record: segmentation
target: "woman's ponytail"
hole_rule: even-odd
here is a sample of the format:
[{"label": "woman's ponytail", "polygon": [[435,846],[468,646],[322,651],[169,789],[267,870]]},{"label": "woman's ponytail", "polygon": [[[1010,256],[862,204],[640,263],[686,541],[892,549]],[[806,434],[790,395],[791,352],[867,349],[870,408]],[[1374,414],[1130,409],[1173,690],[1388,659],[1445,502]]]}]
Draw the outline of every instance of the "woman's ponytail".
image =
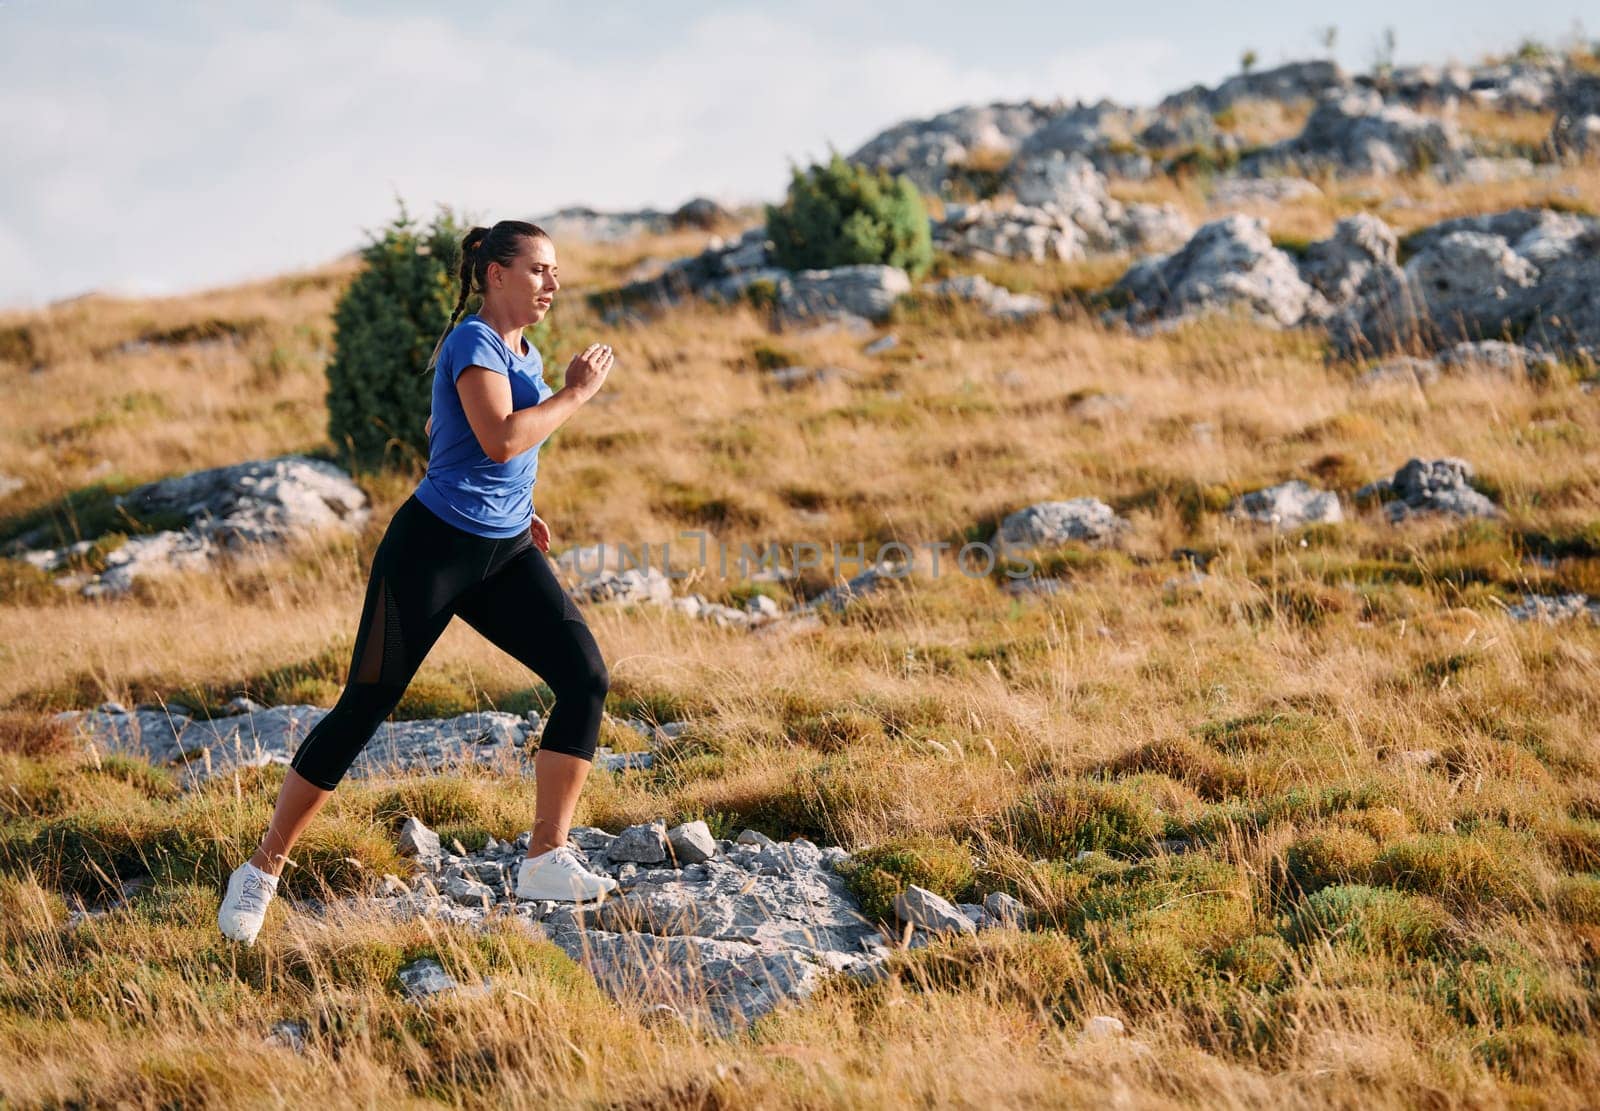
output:
[{"label": "woman's ponytail", "polygon": [[528,237],[548,238],[547,234],[536,225],[522,221],[499,221],[491,228],[473,226],[463,238],[459,271],[460,293],[447,325],[437,343],[425,369],[430,372],[435,368],[444,342],[459,320],[473,291],[482,292],[488,263],[492,261],[507,267],[514,261],[521,247],[521,240]]}]

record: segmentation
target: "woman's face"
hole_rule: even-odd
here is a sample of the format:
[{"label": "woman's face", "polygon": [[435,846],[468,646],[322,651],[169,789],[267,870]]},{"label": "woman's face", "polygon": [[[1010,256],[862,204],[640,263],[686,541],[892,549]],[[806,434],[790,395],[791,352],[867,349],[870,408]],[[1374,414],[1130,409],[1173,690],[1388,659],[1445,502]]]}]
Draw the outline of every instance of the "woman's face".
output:
[{"label": "woman's face", "polygon": [[554,244],[547,237],[524,237],[519,254],[508,267],[492,262],[488,278],[494,296],[504,307],[525,317],[530,324],[538,324],[550,309],[555,292],[560,288]]}]

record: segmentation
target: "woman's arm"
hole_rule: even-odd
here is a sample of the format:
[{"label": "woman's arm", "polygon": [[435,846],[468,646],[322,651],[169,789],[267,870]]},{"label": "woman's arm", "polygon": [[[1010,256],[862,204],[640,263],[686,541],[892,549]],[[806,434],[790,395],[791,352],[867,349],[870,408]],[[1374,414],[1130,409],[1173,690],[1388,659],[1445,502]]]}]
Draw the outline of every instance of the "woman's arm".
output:
[{"label": "woman's arm", "polygon": [[467,420],[486,456],[501,464],[542,442],[594,395],[603,383],[614,361],[610,348],[596,343],[574,359],[567,369],[566,385],[540,404],[520,410],[513,410],[509,377],[483,367],[470,366],[462,370],[455,383]]}]

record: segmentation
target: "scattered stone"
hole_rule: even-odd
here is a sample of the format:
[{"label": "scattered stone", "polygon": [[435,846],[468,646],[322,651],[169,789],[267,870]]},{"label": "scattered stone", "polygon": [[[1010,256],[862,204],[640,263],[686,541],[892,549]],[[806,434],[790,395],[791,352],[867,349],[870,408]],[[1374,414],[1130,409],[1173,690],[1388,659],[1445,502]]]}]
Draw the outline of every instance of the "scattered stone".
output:
[{"label": "scattered stone", "polygon": [[1073,542],[1082,542],[1099,546],[1114,542],[1131,526],[1107,505],[1095,498],[1081,497],[1069,500],[1039,503],[1014,512],[1005,517],[991,541],[992,546],[1033,547],[1057,546]]},{"label": "scattered stone", "polygon": [[1259,205],[1279,205],[1322,196],[1322,190],[1314,183],[1304,178],[1286,176],[1282,177],[1227,177],[1218,181],[1207,202],[1214,208],[1245,207]]},{"label": "scattered stone", "polygon": [[1071,402],[1066,411],[1069,416],[1089,424],[1102,424],[1129,411],[1132,406],[1131,398],[1119,393],[1091,392]]},{"label": "scattered stone", "polygon": [[1231,504],[1228,511],[1231,516],[1269,524],[1285,530],[1296,529],[1311,523],[1338,523],[1344,519],[1338,495],[1334,492],[1319,490],[1300,480],[1293,481],[1245,494]]},{"label": "scattered stone", "polygon": [[309,1025],[302,1020],[286,1020],[274,1024],[266,1037],[265,1041],[267,1045],[291,1049],[297,1053],[303,1052],[310,1032]]},{"label": "scattered stone", "polygon": [[937,894],[915,885],[911,885],[894,899],[894,907],[897,917],[902,921],[933,933],[972,933],[975,929],[974,923],[960,910]]},{"label": "scattered stone", "polygon": [[1512,619],[1521,622],[1537,621],[1547,623],[1554,623],[1588,616],[1591,621],[1600,624],[1600,600],[1592,599],[1580,592],[1558,595],[1524,594],[1520,601],[1508,607],[1507,612]]},{"label": "scattered stone", "polygon": [[495,890],[479,880],[464,875],[447,880],[444,886],[445,893],[457,902],[471,906],[482,905],[486,901],[492,904],[497,896]]},{"label": "scattered stone", "polygon": [[1437,762],[1441,755],[1436,749],[1418,749],[1416,750],[1404,750],[1395,754],[1395,761],[1404,767],[1425,769]]},{"label": "scattered stone", "polygon": [[653,768],[655,760],[655,754],[651,752],[628,752],[620,753],[612,752],[608,746],[599,746],[596,751],[593,765],[604,770],[615,773],[631,770],[649,770]]},{"label": "scattered stone", "polygon": [[1095,1041],[1115,1039],[1126,1034],[1125,1024],[1119,1019],[1112,1016],[1098,1015],[1087,1019],[1084,1024],[1082,1035],[1085,1039]]},{"label": "scattered stone", "polygon": [[863,353],[869,356],[875,356],[883,354],[897,347],[901,341],[896,333],[888,333],[868,344],[863,349]]},{"label": "scattered stone", "polygon": [[413,856],[423,860],[438,859],[442,851],[439,835],[414,817],[408,817],[400,831],[397,843],[398,851],[404,855]]},{"label": "scattered stone", "polygon": [[829,588],[807,602],[804,608],[812,612],[826,608],[840,611],[852,601],[878,590],[888,582],[905,578],[910,572],[905,564],[883,561],[862,571],[845,582]]},{"label": "scattered stone", "polygon": [[983,905],[984,912],[997,924],[1012,927],[1020,927],[1025,923],[1027,916],[1027,908],[1021,901],[1004,892],[995,891],[986,896]]},{"label": "scattered stone", "polygon": [[777,292],[779,314],[788,321],[803,321],[842,316],[877,321],[884,319],[900,297],[911,292],[911,282],[904,270],[880,264],[862,264],[823,270],[799,271],[779,282]]},{"label": "scattered stone", "polygon": [[672,858],[679,867],[701,863],[715,857],[717,853],[716,840],[711,836],[707,824],[701,819],[680,824],[670,829],[667,835]]},{"label": "scattered stone", "polygon": [[756,830],[750,829],[745,829],[735,838],[735,844],[755,846],[763,849],[776,843],[766,835]]},{"label": "scattered stone", "polygon": [[1442,351],[1436,359],[1442,368],[1454,370],[1488,370],[1505,374],[1523,374],[1528,372],[1547,373],[1555,369],[1560,363],[1554,357],[1517,344],[1496,340],[1459,343]]},{"label": "scattered stone", "polygon": [[657,821],[627,827],[606,847],[606,854],[609,860],[621,862],[625,861],[643,864],[657,864],[667,860],[668,844],[665,822]]},{"label": "scattered stone", "polygon": [[1381,479],[1358,490],[1356,497],[1393,498],[1384,507],[1391,522],[1398,523],[1416,515],[1438,513],[1461,517],[1493,517],[1501,515],[1499,508],[1469,484],[1474,471],[1467,461],[1454,458],[1431,460],[1411,459],[1389,479]]},{"label": "scattered stone", "polygon": [[954,277],[935,283],[928,290],[935,294],[971,301],[980,305],[989,317],[1008,320],[1026,320],[1048,310],[1048,302],[1039,295],[1016,293],[994,284],[979,275]]},{"label": "scattered stone", "polygon": [[433,958],[421,958],[400,969],[397,975],[407,995],[415,1001],[459,988],[458,982],[446,972],[440,962]]},{"label": "scattered stone", "polygon": [[1436,383],[1440,376],[1440,367],[1435,360],[1406,356],[1400,356],[1383,361],[1367,371],[1357,380],[1357,384],[1365,388],[1375,388],[1393,386],[1420,388]]}]

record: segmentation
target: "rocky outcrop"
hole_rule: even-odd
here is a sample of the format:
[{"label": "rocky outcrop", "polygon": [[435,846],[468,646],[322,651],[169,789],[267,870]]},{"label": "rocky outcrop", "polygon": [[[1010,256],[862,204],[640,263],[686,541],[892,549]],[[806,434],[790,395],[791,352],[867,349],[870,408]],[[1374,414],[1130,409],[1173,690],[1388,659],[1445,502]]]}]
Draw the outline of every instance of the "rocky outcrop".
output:
[{"label": "rocky outcrop", "polygon": [[1141,180],[1149,176],[1153,168],[1152,158],[1133,141],[1146,116],[1138,111],[1103,100],[1094,104],[1079,104],[1058,113],[1023,139],[1017,150],[1017,161],[1025,163],[1057,153],[1064,156],[1081,156],[1103,174]]},{"label": "rocky outcrop", "polygon": [[[840,973],[869,979],[881,973],[890,941],[863,915],[836,868],[851,855],[838,848],[822,849],[807,841],[711,841],[705,858],[692,861],[665,856],[641,862],[629,847],[629,830],[614,837],[600,829],[576,827],[568,843],[590,870],[619,880],[619,893],[596,904],[519,901],[514,897],[515,871],[530,842],[526,831],[510,841],[491,840],[480,850],[422,858],[410,879],[390,878],[390,893],[366,901],[398,915],[482,926],[490,917],[509,917],[559,946],[621,1002],[670,1013],[721,1032],[737,1031],[781,1004],[803,999],[829,978]],[[428,978],[428,992],[458,989],[439,969]],[[663,829],[661,821],[632,829]]]},{"label": "rocky outcrop", "polygon": [[1571,74],[1562,84],[1554,100],[1555,117],[1549,137],[1550,146],[1559,155],[1578,158],[1600,155],[1600,74]]},{"label": "rocky outcrop", "polygon": [[[369,516],[368,497],[343,471],[328,462],[292,455],[196,472],[143,485],[115,498],[115,504],[139,520],[183,520],[183,526],[134,536],[104,554],[101,571],[61,574],[57,583],[92,597],[126,593],[137,579],[186,570],[205,570],[225,555],[259,555],[287,547],[293,540],[324,530],[357,531]],[[98,546],[94,539],[61,548],[17,551],[15,557],[47,572],[63,569]],[[40,538],[24,536],[22,545]]]},{"label": "rocky outcrop", "polygon": [[558,241],[617,242],[648,234],[659,234],[683,228],[712,229],[731,219],[733,215],[714,200],[697,196],[670,213],[651,209],[611,212],[604,212],[581,206],[570,207],[535,218],[534,222]]},{"label": "rocky outcrop", "polygon": [[1006,320],[1024,320],[1038,315],[1048,310],[1048,302],[1040,295],[1015,293],[976,275],[966,275],[950,278],[930,285],[927,290],[933,294],[972,302],[980,306],[989,317]]},{"label": "rocky outcrop", "polygon": [[[1333,235],[1306,248],[1298,260],[1273,245],[1261,221],[1238,213],[1204,225],[1181,250],[1133,264],[1111,291],[1124,305],[1109,316],[1140,324],[1180,320],[1212,312],[1243,312],[1268,325],[1324,324],[1337,356],[1355,358],[1490,343],[1515,333],[1544,370],[1550,356],[1600,357],[1600,219],[1544,210],[1525,209],[1445,221],[1411,234],[1404,245],[1410,256],[1402,268],[1394,234],[1380,219],[1364,214],[1340,220]],[[1494,359],[1496,348],[1479,347],[1482,357]]]},{"label": "rocky outcrop", "polygon": [[1514,334],[1522,336],[1524,345],[1553,354],[1600,355],[1600,220],[1545,210],[1523,209],[1445,221],[1411,235],[1405,245],[1412,255],[1403,267],[1372,283],[1359,300],[1328,321],[1335,350],[1344,355],[1449,346]]},{"label": "rocky outcrop", "polygon": [[999,199],[948,208],[946,219],[933,228],[936,244],[957,255],[1022,259],[1034,261],[1071,260],[1112,253],[1144,253],[1174,249],[1192,233],[1192,224],[1172,205],[1123,204],[1108,195],[1106,177],[1082,156],[1050,152],[1017,160],[1006,182],[1014,200]]},{"label": "rocky outcrop", "polygon": [[1073,542],[1104,545],[1116,542],[1131,525],[1109,506],[1095,498],[1081,497],[1069,500],[1038,503],[1006,515],[991,541],[992,546],[1035,547],[1051,547]]},{"label": "rocky outcrop", "polygon": [[1207,202],[1214,208],[1228,208],[1276,205],[1322,196],[1322,191],[1315,183],[1303,178],[1291,176],[1269,177],[1250,177],[1228,176],[1217,181]]},{"label": "rocky outcrop", "polygon": [[1452,122],[1422,115],[1401,105],[1388,104],[1374,91],[1337,90],[1320,99],[1300,134],[1248,157],[1240,164],[1242,173],[1263,173],[1273,169],[1387,175],[1465,159],[1472,153],[1470,143]]},{"label": "rocky outcrop", "polygon": [[1261,220],[1236,214],[1203,225],[1185,246],[1168,256],[1136,262],[1115,285],[1113,294],[1126,300],[1125,318],[1134,323],[1181,319],[1215,311],[1240,311],[1277,327],[1295,325],[1308,315],[1319,316],[1326,310],[1320,296],[1301,275],[1291,257],[1273,245]]},{"label": "rocky outcrop", "polygon": [[1029,102],[962,107],[930,118],[905,121],[875,135],[849,156],[848,161],[906,176],[923,191],[938,194],[950,176],[951,168],[966,163],[975,156],[1014,153],[1021,141],[1060,111],[1060,105]]},{"label": "rocky outcrop", "polygon": [[1170,111],[1188,107],[1198,107],[1209,113],[1221,112],[1244,100],[1264,100],[1292,104],[1318,98],[1329,90],[1341,90],[1347,87],[1348,80],[1336,63],[1326,60],[1310,60],[1290,63],[1270,69],[1234,75],[1214,88],[1198,85],[1166,97],[1160,104],[1161,110]]},{"label": "rocky outcrop", "polygon": [[1382,221],[1368,213],[1340,219],[1331,238],[1311,244],[1300,264],[1301,273],[1327,304],[1326,311],[1343,308],[1383,289],[1396,273],[1397,242],[1395,233]]},{"label": "rocky outcrop", "polygon": [[1460,517],[1494,517],[1502,515],[1500,509],[1484,495],[1470,485],[1474,469],[1466,461],[1455,458],[1428,460],[1412,458],[1390,478],[1378,480],[1361,488],[1356,494],[1357,498],[1377,498],[1384,502],[1385,513],[1391,522],[1399,523],[1417,516],[1439,514]]},{"label": "rocky outcrop", "polygon": [[624,286],[614,294],[625,305],[668,306],[693,295],[716,300],[732,300],[749,294],[756,285],[764,285],[782,320],[813,321],[843,318],[879,320],[886,316],[897,298],[910,290],[910,280],[903,270],[883,265],[859,265],[793,272],[773,265],[764,228],[753,228],[730,243],[715,238],[702,253],[672,261],[656,276]]},{"label": "rocky outcrop", "polygon": [[878,322],[886,317],[898,299],[911,291],[911,282],[904,270],[881,264],[861,264],[822,270],[799,271],[780,279],[777,285],[777,302],[780,315],[790,321],[811,321],[853,317]]},{"label": "rocky outcrop", "polygon": [[1524,594],[1518,602],[1507,607],[1507,614],[1514,620],[1521,622],[1540,622],[1551,624],[1586,617],[1593,623],[1600,624],[1600,601],[1579,593],[1557,595]]},{"label": "rocky outcrop", "polygon": [[1338,495],[1331,491],[1319,490],[1300,480],[1296,480],[1252,492],[1235,499],[1228,511],[1231,516],[1272,525],[1277,529],[1292,530],[1313,523],[1337,523],[1343,521],[1343,512]]},{"label": "rocky outcrop", "polygon": [[[69,711],[59,715],[87,743],[92,743],[97,751],[125,753],[177,771],[187,787],[242,768],[287,764],[309,730],[329,712],[321,707],[296,704],[266,707],[238,698],[226,714],[212,718],[194,717],[178,706],[127,709],[111,703],[92,711]],[[539,714],[531,712],[525,716],[486,710],[438,719],[385,722],[358,756],[349,774],[358,777],[410,771],[433,771],[469,764],[518,770],[523,749],[536,745],[543,728]],[[650,766],[652,752],[614,753],[604,746],[597,751],[596,766],[616,771]],[[627,721],[651,745],[678,735],[684,727],[681,722],[657,726]]]}]

